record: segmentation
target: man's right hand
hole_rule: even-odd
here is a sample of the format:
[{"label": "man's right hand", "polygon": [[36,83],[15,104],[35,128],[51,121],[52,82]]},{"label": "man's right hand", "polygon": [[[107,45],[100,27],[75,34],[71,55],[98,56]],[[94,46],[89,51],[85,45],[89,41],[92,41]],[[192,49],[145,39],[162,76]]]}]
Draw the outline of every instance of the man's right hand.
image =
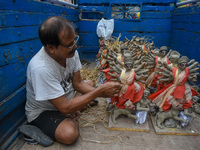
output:
[{"label": "man's right hand", "polygon": [[120,84],[117,82],[108,82],[104,84],[99,87],[100,89],[101,87],[101,95],[99,96],[104,97],[112,97],[119,96],[120,91],[122,87],[121,84]]}]

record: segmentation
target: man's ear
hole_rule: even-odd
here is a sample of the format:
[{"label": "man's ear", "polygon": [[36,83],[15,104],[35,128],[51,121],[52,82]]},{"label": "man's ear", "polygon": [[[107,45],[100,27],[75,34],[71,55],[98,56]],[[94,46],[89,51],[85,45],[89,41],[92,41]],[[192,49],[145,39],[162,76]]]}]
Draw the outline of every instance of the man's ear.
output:
[{"label": "man's ear", "polygon": [[56,49],[55,45],[47,44],[47,47],[50,53],[54,53]]}]

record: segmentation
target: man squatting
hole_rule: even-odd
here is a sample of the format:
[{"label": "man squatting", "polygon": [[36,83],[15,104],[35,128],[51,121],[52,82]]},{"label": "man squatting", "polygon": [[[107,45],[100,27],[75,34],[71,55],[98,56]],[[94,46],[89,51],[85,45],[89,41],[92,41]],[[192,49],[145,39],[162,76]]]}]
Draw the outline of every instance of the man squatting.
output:
[{"label": "man squatting", "polygon": [[[30,60],[27,70],[27,99],[25,108],[27,119],[29,123],[36,126],[42,130],[43,132],[54,140],[64,144],[72,144],[79,138],[79,130],[78,123],[73,119],[65,117],[66,115],[74,113],[82,109],[97,97],[109,97],[118,96],[121,88],[120,84],[116,82],[108,82],[96,88],[93,87],[92,81],[85,81],[81,79],[80,71],[81,67],[78,52],[76,51],[77,47],[78,36],[75,34],[75,30],[72,23],[62,17],[56,17],[56,16],[47,19],[39,28],[39,37],[43,46],[37,54]],[[74,96],[74,90],[83,94],[80,96]]]}]

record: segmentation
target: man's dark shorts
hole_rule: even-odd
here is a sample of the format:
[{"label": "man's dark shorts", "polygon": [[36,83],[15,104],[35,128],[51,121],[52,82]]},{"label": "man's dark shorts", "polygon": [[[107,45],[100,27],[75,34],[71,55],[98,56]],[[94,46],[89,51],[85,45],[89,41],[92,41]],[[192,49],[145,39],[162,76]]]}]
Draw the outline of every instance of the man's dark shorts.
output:
[{"label": "man's dark shorts", "polygon": [[50,137],[55,141],[56,140],[55,135],[55,133],[56,129],[61,122],[68,117],[66,117],[66,116],[62,114],[58,111],[45,111],[41,113],[35,120],[30,123],[31,124],[36,126],[42,130],[46,135]]}]

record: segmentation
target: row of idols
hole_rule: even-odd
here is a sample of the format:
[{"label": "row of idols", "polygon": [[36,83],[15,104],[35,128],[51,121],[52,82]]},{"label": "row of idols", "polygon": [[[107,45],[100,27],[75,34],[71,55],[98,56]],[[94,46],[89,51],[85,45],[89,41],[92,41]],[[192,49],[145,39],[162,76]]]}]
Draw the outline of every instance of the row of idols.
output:
[{"label": "row of idols", "polygon": [[194,87],[188,83],[197,81],[199,67],[199,63],[193,59],[191,60],[186,56],[182,56],[177,50],[170,50],[166,45],[159,48],[155,48],[154,42],[148,42],[146,38],[142,37],[133,36],[131,40],[125,37],[124,41],[120,41],[120,36],[116,38],[113,37],[108,40],[101,38],[99,40],[100,49],[97,55],[97,60],[99,63],[99,69],[101,70],[100,77],[103,82],[108,82],[113,81],[118,82],[123,86],[118,97],[112,97],[108,102],[107,110],[111,112],[113,123],[117,123],[117,118],[121,115],[125,115],[135,120],[135,124],[143,124],[145,123],[148,112],[155,117],[155,123],[160,129],[164,129],[165,127],[172,128],[180,128],[188,126],[191,119],[195,118],[195,112],[200,114],[200,107],[198,104],[199,97],[197,92],[198,88]]}]

